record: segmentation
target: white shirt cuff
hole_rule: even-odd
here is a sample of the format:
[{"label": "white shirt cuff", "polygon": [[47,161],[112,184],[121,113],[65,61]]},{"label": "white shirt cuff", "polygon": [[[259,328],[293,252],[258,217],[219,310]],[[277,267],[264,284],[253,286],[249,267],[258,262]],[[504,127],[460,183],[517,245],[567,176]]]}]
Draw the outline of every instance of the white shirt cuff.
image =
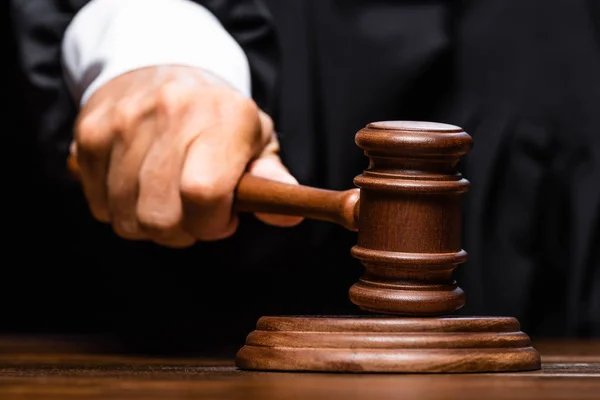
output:
[{"label": "white shirt cuff", "polygon": [[110,80],[124,73],[143,67],[173,64],[199,67],[221,78],[247,97],[251,96],[250,70],[247,58],[243,50],[223,27],[215,16],[202,6],[189,0],[92,0],[78,12],[66,30],[62,45],[62,56],[65,75],[70,91],[80,105],[84,105],[96,90]]}]

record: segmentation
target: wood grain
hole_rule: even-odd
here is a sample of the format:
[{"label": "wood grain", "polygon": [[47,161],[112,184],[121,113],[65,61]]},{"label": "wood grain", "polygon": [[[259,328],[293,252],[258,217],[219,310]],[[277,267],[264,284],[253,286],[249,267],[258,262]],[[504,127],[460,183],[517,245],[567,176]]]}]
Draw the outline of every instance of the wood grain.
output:
[{"label": "wood grain", "polygon": [[600,342],[584,341],[534,342],[534,346],[542,352],[542,370],[529,372],[444,374],[359,374],[249,372],[236,369],[231,358],[215,359],[193,358],[158,358],[139,356],[125,356],[108,352],[104,342],[95,347],[82,341],[77,341],[69,349],[69,338],[56,347],[52,346],[53,340],[38,340],[31,338],[24,342],[14,337],[0,340],[0,398],[4,400],[37,400],[188,399],[281,399],[341,400],[354,399],[469,399],[596,400],[600,391]]},{"label": "wood grain", "polygon": [[451,373],[534,370],[541,368],[539,353],[532,347],[529,337],[521,331],[518,321],[514,318],[482,317],[412,318],[374,317],[287,317],[263,317],[258,321],[256,329],[248,335],[245,346],[241,348],[236,357],[236,365],[242,369],[280,371],[304,371],[362,373],[368,372],[401,373]]},{"label": "wood grain", "polygon": [[369,159],[369,167],[353,180],[360,189],[360,198],[357,243],[350,253],[364,265],[365,271],[360,280],[351,287],[349,293],[350,300],[363,310],[374,313],[413,316],[434,316],[450,314],[465,305],[465,294],[452,277],[453,270],[467,259],[467,254],[461,247],[462,215],[462,196],[471,185],[457,170],[458,161],[472,148],[472,138],[458,126],[423,121],[383,121],[370,123],[355,134],[355,141]]}]

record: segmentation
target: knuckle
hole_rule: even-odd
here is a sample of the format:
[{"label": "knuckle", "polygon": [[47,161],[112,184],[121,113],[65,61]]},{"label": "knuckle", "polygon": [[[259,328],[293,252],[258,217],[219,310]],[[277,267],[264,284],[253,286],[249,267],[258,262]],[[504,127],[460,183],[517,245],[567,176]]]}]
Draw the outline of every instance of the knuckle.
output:
[{"label": "knuckle", "polygon": [[138,222],[143,228],[152,232],[160,237],[168,237],[173,231],[177,230],[180,224],[180,217],[174,213],[164,212],[154,210],[150,211],[146,211],[138,208],[137,213]]},{"label": "knuckle", "polygon": [[251,99],[246,98],[236,93],[233,97],[231,104],[231,106],[235,112],[245,118],[258,120],[258,113],[259,109],[256,103]]},{"label": "knuckle", "polygon": [[184,105],[189,103],[193,95],[192,91],[180,83],[175,81],[165,83],[156,90],[156,100],[157,108],[166,113],[167,114],[171,114],[181,109]]},{"label": "knuckle", "polygon": [[120,237],[126,239],[139,239],[143,237],[142,233],[139,226],[136,221],[132,220],[119,220],[112,223],[112,228],[115,233]]},{"label": "knuckle", "polygon": [[99,115],[95,115],[91,114],[84,117],[79,120],[75,128],[75,131],[78,150],[93,152],[95,151],[102,150],[107,147],[109,139],[109,132],[106,131]]},{"label": "knuckle", "polygon": [[233,115],[239,118],[257,118],[259,109],[256,103],[251,99],[245,97],[241,94],[233,90],[220,88],[215,95],[221,116],[227,118]]},{"label": "knuckle", "polygon": [[115,107],[113,117],[113,125],[116,129],[117,132],[126,132],[132,130],[139,121],[142,115],[142,111],[138,102],[130,99],[123,99],[118,102]]},{"label": "knuckle", "polygon": [[264,133],[271,133],[274,129],[274,123],[271,117],[265,113],[261,111],[260,110],[260,115],[259,113],[262,129]]},{"label": "knuckle", "polygon": [[252,99],[245,98],[240,94],[236,93],[226,101],[221,102],[220,107],[220,120],[235,120],[241,129],[240,130],[252,146],[258,145],[264,142],[263,136],[265,136],[263,132],[266,129],[259,113],[260,109]]},{"label": "knuckle", "polygon": [[224,189],[222,184],[214,177],[210,175],[202,176],[196,175],[191,177],[187,176],[182,177],[180,184],[180,188],[181,196],[185,198],[190,199],[196,202],[210,203],[217,202],[225,197],[227,191]]}]

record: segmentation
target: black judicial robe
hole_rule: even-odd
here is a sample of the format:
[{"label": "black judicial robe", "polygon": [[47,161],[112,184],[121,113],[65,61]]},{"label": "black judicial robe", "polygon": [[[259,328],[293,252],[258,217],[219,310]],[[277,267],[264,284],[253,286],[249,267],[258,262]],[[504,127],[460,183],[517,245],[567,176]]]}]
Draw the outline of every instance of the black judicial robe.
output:
[{"label": "black judicial robe", "polygon": [[474,137],[474,147],[462,167],[462,173],[473,183],[465,202],[464,245],[471,259],[457,270],[458,281],[467,293],[466,313],[518,316],[527,331],[549,336],[600,335],[600,2],[596,0],[507,1],[501,0],[467,1],[293,1],[284,3],[273,0],[269,1],[283,44],[282,142],[289,166],[300,180],[327,187],[346,188],[365,163],[364,156],[358,152],[349,137],[369,121],[390,119],[429,120],[458,124]]},{"label": "black judicial robe", "polygon": [[[471,258],[456,271],[459,283],[467,293],[467,305],[462,313],[516,316],[531,336],[600,336],[600,40],[600,8],[597,2],[581,0],[519,1],[385,1],[270,0],[260,1],[200,1],[215,13],[248,54],[251,63],[254,95],[259,104],[274,115],[281,142],[284,161],[303,184],[338,189],[351,188],[352,180],[366,165],[366,159],[352,141],[356,131],[370,121],[394,119],[427,120],[458,124],[474,137],[475,146],[462,165],[462,172],[473,184],[465,202],[464,246]],[[6,136],[24,148],[22,176],[12,175],[12,184],[22,196],[15,200],[14,249],[20,264],[9,272],[12,289],[2,294],[9,300],[21,295],[39,299],[35,307],[16,307],[4,317],[18,329],[109,331],[135,348],[190,351],[201,350],[204,342],[239,345],[260,315],[279,313],[355,313],[356,309],[347,299],[347,289],[360,275],[361,266],[348,255],[356,236],[330,224],[310,220],[291,230],[268,227],[246,216],[235,237],[181,251],[119,240],[107,228],[91,220],[75,184],[60,180],[75,111],[62,81],[58,57],[60,39],[71,17],[86,1],[13,1],[14,50],[18,62],[14,80],[15,118],[24,115]]]}]

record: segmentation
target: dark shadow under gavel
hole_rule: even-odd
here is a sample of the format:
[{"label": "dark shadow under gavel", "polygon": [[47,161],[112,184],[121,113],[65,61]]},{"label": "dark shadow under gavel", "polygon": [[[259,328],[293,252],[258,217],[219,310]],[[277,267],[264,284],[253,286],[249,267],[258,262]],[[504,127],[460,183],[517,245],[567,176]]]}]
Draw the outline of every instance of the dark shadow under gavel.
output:
[{"label": "dark shadow under gavel", "polygon": [[376,314],[373,318],[305,317],[262,317],[236,359],[236,365],[244,369],[267,370],[298,370],[352,372],[454,372],[530,370],[540,368],[539,356],[514,318],[478,317],[441,317],[457,310],[465,304],[465,296],[452,277],[453,270],[467,259],[467,253],[461,248],[462,196],[469,188],[469,182],[457,171],[460,160],[472,147],[471,137],[458,126],[437,123],[409,121],[384,121],[369,124],[355,134],[355,141],[369,159],[369,167],[353,180],[357,188],[338,191],[275,182],[245,174],[237,187],[235,205],[236,211],[292,215],[333,222],[357,233],[357,244],[351,250],[352,256],[360,260],[365,268],[364,274],[349,290],[349,297],[360,309]]}]

